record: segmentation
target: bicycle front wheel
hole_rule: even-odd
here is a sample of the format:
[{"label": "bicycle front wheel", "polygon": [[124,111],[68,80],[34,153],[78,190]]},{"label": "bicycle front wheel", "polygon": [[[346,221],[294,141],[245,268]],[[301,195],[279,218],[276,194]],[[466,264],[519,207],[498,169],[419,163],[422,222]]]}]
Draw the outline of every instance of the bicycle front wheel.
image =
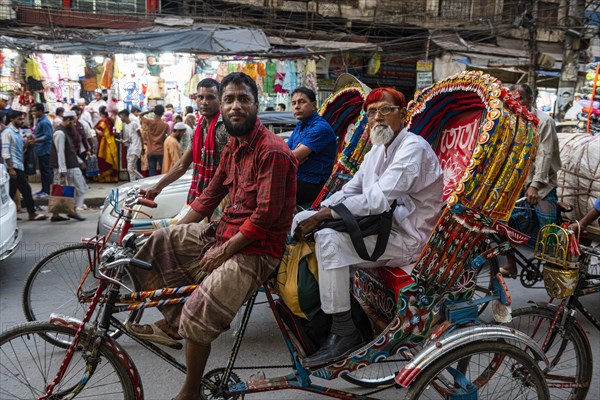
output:
[{"label": "bicycle front wheel", "polygon": [[411,400],[420,399],[474,398],[481,399],[534,399],[543,400],[548,399],[548,390],[545,386],[545,381],[543,373],[535,361],[524,351],[515,346],[503,342],[489,341],[479,341],[454,349],[436,360],[424,369],[411,386],[406,398]]},{"label": "bicycle front wheel", "polygon": [[[48,342],[47,338],[52,337],[59,343],[72,341],[76,331],[70,328],[59,326],[44,322],[31,322],[6,331],[0,335],[0,399],[36,399],[44,394],[47,386],[55,377],[63,361],[66,350]],[[53,391],[54,398],[90,398],[124,400],[135,400],[135,389],[125,367],[115,353],[103,344],[100,345],[98,356],[99,360],[93,365],[86,362],[92,358],[84,344],[89,342],[84,333],[81,340],[82,345],[75,353],[63,377]],[[84,385],[80,386],[86,373],[86,368],[92,370]]]},{"label": "bicycle front wheel", "polygon": [[[559,400],[582,400],[586,398],[591,383],[593,370],[593,356],[583,329],[574,323],[566,332],[558,327],[554,327],[554,332],[550,331],[556,312],[551,309],[538,307],[528,307],[513,311],[511,322],[505,325],[510,326],[528,335],[542,347],[551,364],[550,370],[545,371],[546,379],[550,392],[550,399]],[[543,346],[550,332],[549,339],[546,343],[546,349]],[[558,318],[562,320],[562,315]]]},{"label": "bicycle front wheel", "polygon": [[[85,242],[77,244],[70,245],[51,253],[37,263],[28,275],[24,288],[22,298],[22,303],[25,316],[28,321],[46,321],[52,312],[82,320],[88,307],[89,302],[97,287],[97,281],[90,272],[81,286],[81,290],[78,296],[78,289],[81,281],[89,265],[88,252]],[[142,310],[135,310],[130,313],[116,314],[115,318],[119,319],[123,324],[128,321],[137,322],[141,317]],[[134,291],[137,287],[133,278],[126,269],[123,279],[124,283]],[[110,333],[112,337],[118,337],[122,332],[115,330]],[[62,343],[66,347],[70,343]]]}]

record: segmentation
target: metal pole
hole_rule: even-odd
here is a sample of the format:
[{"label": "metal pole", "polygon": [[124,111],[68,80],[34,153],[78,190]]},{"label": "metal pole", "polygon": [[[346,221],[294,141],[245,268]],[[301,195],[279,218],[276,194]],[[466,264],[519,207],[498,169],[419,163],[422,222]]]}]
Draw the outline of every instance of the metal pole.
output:
[{"label": "metal pole", "polygon": [[537,40],[537,6],[538,0],[530,0],[530,12],[533,18],[529,26],[528,38],[529,46],[529,59],[528,82],[529,85],[533,91],[534,95],[533,106],[536,107],[537,88],[536,71],[538,68],[537,57],[538,59]]}]

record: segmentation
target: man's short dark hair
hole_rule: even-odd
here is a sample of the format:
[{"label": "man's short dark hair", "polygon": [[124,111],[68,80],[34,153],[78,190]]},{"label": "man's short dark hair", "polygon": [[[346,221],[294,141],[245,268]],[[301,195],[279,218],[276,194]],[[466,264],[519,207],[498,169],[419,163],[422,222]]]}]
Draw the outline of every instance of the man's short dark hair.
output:
[{"label": "man's short dark hair", "polygon": [[82,111],[81,107],[80,107],[76,105],[71,107],[71,111],[76,112],[76,113]]},{"label": "man's short dark hair", "polygon": [[65,109],[62,107],[57,107],[55,111],[55,115],[60,116],[64,113]]},{"label": "man's short dark hair", "polygon": [[141,112],[141,109],[140,108],[136,106],[132,106],[131,109],[131,111],[129,112],[133,113],[137,112]]},{"label": "man's short dark hair", "polygon": [[219,82],[212,78],[205,78],[200,81],[197,85],[196,91],[197,89],[198,91],[201,87],[206,88],[216,88],[218,92],[220,86]]},{"label": "man's short dark hair", "polygon": [[183,122],[183,116],[180,114],[176,114],[173,119],[174,121]]},{"label": "man's short dark hair", "polygon": [[162,105],[156,105],[154,108],[154,114],[155,114],[160,117],[161,117],[164,115],[165,111],[165,107]]},{"label": "man's short dark hair", "polygon": [[11,121],[24,115],[25,113],[21,111],[15,110],[11,110],[7,115],[7,123],[10,123]]},{"label": "man's short dark hair", "polygon": [[280,107],[284,112],[286,109],[286,105],[283,103],[280,103],[276,106]]},{"label": "man's short dark hair", "polygon": [[[316,102],[316,96],[313,90],[310,89],[306,87],[297,87],[297,88],[293,90],[290,97],[292,97],[297,93],[301,93],[305,95],[311,102]],[[285,104],[283,108],[285,111]]]},{"label": "man's short dark hair", "polygon": [[193,113],[194,111],[193,107],[191,106],[186,106],[185,109],[186,112],[189,113]]},{"label": "man's short dark hair", "polygon": [[43,104],[41,103],[36,103],[32,105],[31,110],[34,111],[38,111],[45,112],[45,108]]},{"label": "man's short dark hair", "polygon": [[125,109],[124,109],[120,111],[119,110],[118,115],[124,115],[125,117],[129,117],[130,113],[129,110]]},{"label": "man's short dark hair", "polygon": [[221,85],[219,89],[219,99],[221,99],[223,94],[224,89],[231,84],[240,85],[245,85],[249,87],[256,103],[258,103],[258,89],[255,81],[248,75],[244,73],[239,72],[235,72],[228,75],[222,80]]},{"label": "man's short dark hair", "polygon": [[514,84],[509,87],[510,92],[514,91],[518,91],[520,88],[524,90],[525,92],[526,93],[531,96],[534,97],[534,94],[532,88],[526,83],[523,83],[519,84]]}]

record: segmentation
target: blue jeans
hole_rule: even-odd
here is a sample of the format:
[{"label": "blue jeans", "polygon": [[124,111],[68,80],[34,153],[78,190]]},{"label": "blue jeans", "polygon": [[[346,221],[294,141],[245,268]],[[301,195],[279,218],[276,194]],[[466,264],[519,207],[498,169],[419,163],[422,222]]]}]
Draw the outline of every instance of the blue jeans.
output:
[{"label": "blue jeans", "polygon": [[148,164],[149,176],[153,176],[157,175],[157,164],[160,169],[162,167],[163,157],[163,155],[148,155],[147,160],[148,160]]},{"label": "blue jeans", "polygon": [[49,163],[50,159],[50,155],[44,155],[42,156],[38,155],[38,164],[41,176],[41,182],[42,192],[47,193],[45,194],[50,194],[50,186],[53,181],[53,169],[51,168]]}]

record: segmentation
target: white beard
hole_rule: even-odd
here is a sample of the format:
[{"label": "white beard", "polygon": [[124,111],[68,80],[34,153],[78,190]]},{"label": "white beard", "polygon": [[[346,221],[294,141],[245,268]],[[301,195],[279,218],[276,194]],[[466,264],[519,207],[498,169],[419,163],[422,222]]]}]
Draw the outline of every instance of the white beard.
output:
[{"label": "white beard", "polygon": [[389,126],[385,125],[377,125],[371,130],[370,135],[371,143],[374,145],[387,145],[393,140],[395,136],[393,130]]}]

